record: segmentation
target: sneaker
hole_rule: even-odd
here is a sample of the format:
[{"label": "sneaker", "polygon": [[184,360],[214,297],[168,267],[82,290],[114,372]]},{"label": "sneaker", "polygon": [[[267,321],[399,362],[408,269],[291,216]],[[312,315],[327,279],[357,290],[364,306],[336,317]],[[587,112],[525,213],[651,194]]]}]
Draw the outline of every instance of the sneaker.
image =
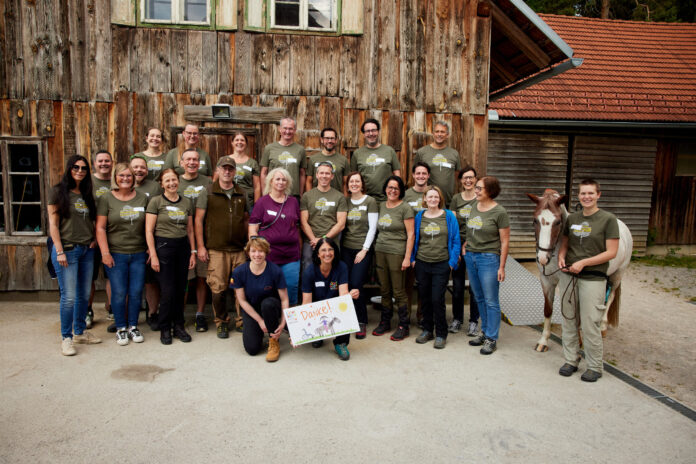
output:
[{"label": "sneaker", "polygon": [[568,363],[565,363],[559,370],[559,375],[566,377],[570,377],[572,374],[578,371],[578,367]]},{"label": "sneaker", "polygon": [[366,337],[366,323],[359,323],[359,328],[360,328],[358,332],[356,332],[355,337],[357,339],[365,339]]},{"label": "sneaker", "polygon": [[435,338],[434,347],[436,349],[444,349],[446,344],[446,339],[443,337],[437,337]]},{"label": "sneaker", "polygon": [[350,354],[347,348],[347,344],[341,343],[343,344],[338,344],[334,346],[335,350],[338,355],[340,360],[346,361],[350,359]]},{"label": "sneaker", "polygon": [[74,335],[73,339],[74,343],[81,344],[98,344],[103,341],[89,332],[85,331],[82,335]]},{"label": "sneaker", "polygon": [[129,330],[128,331],[128,336],[133,342],[138,343],[142,343],[144,340],[144,338],[137,326],[131,326]]},{"label": "sneaker", "polygon": [[391,335],[390,339],[394,341],[400,341],[409,336],[410,331],[408,327],[400,326],[396,329],[396,331]]},{"label": "sneaker", "polygon": [[128,332],[124,327],[123,329],[119,329],[116,333],[116,340],[118,345],[123,346],[128,345],[129,341]]},{"label": "sneaker", "polygon": [[159,316],[158,312],[153,314],[148,314],[146,317],[146,321],[153,332],[159,331]]},{"label": "sneaker", "polygon": [[390,330],[391,327],[390,322],[381,321],[377,327],[373,330],[372,335],[375,336],[381,336],[383,335]]},{"label": "sneaker", "polygon": [[107,315],[107,320],[114,320],[114,316],[113,312],[109,309]]},{"label": "sneaker", "polygon": [[462,324],[460,320],[454,319],[450,325],[448,329],[449,333],[457,333],[461,330]]},{"label": "sneaker", "polygon": [[589,369],[588,369],[581,375],[581,380],[587,382],[596,382],[598,379],[602,377],[602,373],[600,372]]},{"label": "sneaker", "polygon": [[115,322],[113,323],[111,323],[107,328],[107,332],[110,333],[116,333],[117,331],[117,327]]},{"label": "sneaker", "polygon": [[164,329],[160,331],[160,340],[163,345],[171,345],[172,343],[172,336],[171,329]]},{"label": "sneaker", "polygon": [[476,322],[469,322],[468,330],[467,332],[467,336],[471,337],[475,337],[477,333],[478,323]]},{"label": "sneaker", "polygon": [[485,334],[481,333],[473,339],[469,341],[469,345],[472,346],[479,346],[483,345],[486,340]]},{"label": "sneaker", "polygon": [[91,307],[89,307],[87,313],[85,320],[85,324],[86,324],[85,328],[87,329],[91,329],[93,324],[94,316],[94,315],[93,311]]},{"label": "sneaker", "polygon": [[221,339],[225,339],[229,338],[229,329],[228,324],[223,322],[217,328],[217,337]]},{"label": "sneaker", "polygon": [[319,348],[323,346],[324,341],[323,340],[319,340],[311,343],[312,347],[315,348]]},{"label": "sneaker", "polygon": [[269,344],[266,359],[267,362],[275,362],[279,359],[280,351],[279,343],[277,339],[269,338]]},{"label": "sneaker", "polygon": [[496,351],[496,346],[497,344],[495,340],[487,339],[486,339],[483,346],[480,350],[481,355],[489,355]]},{"label": "sneaker", "polygon": [[431,340],[433,340],[434,336],[432,332],[425,330],[423,330],[421,334],[416,338],[416,343],[422,344],[426,343]]},{"label": "sneaker", "polygon": [[72,356],[76,354],[77,353],[74,347],[72,338],[63,338],[62,340],[61,347],[61,351],[62,355],[67,356]]},{"label": "sneaker", "polygon": [[175,325],[173,329],[173,336],[181,341],[185,343],[191,342],[192,338],[185,329],[183,325]]},{"label": "sneaker", "polygon": [[202,314],[196,314],[195,321],[195,327],[197,332],[206,332],[208,329],[208,324],[206,319],[204,315]]}]

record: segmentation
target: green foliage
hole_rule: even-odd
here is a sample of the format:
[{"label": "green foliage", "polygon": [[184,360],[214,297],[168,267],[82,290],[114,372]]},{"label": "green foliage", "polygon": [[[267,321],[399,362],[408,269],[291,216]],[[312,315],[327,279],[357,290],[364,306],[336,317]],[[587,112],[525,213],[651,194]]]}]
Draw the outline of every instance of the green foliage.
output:
[{"label": "green foliage", "polygon": [[[609,19],[660,22],[696,22],[696,0],[609,0]],[[528,6],[538,13],[544,13],[574,16],[592,17],[597,18],[601,16],[602,0],[527,0]]]}]

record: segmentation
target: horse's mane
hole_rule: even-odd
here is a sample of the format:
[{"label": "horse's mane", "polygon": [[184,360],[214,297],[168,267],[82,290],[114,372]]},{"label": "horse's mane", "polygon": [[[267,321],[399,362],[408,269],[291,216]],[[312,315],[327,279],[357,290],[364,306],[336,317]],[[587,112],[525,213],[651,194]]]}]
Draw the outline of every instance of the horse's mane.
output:
[{"label": "horse's mane", "polygon": [[536,209],[537,211],[541,211],[545,209],[549,209],[553,214],[558,214],[562,213],[561,207],[556,204],[556,200],[560,197],[560,194],[556,191],[552,189],[545,189],[543,196],[539,197],[539,202]]}]

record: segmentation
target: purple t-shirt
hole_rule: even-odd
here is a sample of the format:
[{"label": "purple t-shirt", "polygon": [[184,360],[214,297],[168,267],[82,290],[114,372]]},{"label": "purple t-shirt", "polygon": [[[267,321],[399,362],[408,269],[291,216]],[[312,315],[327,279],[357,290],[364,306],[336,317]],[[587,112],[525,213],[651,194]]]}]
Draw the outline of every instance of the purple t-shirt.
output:
[{"label": "purple t-shirt", "polygon": [[298,199],[289,195],[284,205],[275,201],[268,195],[263,195],[255,204],[250,219],[250,224],[259,224],[259,235],[267,239],[272,249],[267,257],[268,261],[272,262],[278,265],[283,265],[300,260],[300,243],[299,228],[300,212]]}]

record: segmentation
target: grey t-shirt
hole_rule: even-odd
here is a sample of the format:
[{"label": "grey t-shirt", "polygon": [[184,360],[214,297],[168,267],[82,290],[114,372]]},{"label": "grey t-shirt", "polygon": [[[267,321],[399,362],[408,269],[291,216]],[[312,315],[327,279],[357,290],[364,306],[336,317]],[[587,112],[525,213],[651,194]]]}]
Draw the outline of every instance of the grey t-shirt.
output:
[{"label": "grey t-shirt", "polygon": [[472,207],[467,223],[467,234],[466,251],[501,254],[501,243],[499,230],[510,227],[509,217],[507,212],[503,206],[497,204],[488,211],[482,212],[478,210],[478,203],[476,202]]},{"label": "grey t-shirt", "polygon": [[300,194],[300,169],[306,169],[306,156],[304,147],[294,142],[288,146],[281,145],[278,141],[265,146],[263,153],[260,166],[268,168],[269,171],[277,167],[285,168],[289,172],[293,182],[292,194],[296,196]]},{"label": "grey t-shirt", "polygon": [[343,232],[342,238],[344,246],[350,249],[358,250],[362,249],[369,230],[368,213],[379,213],[379,208],[375,199],[369,196],[363,196],[364,200],[358,204],[354,204],[349,198],[347,199],[348,211],[346,223],[346,227]]},{"label": "grey t-shirt", "polygon": [[439,149],[434,148],[430,145],[426,145],[418,150],[414,158],[414,164],[419,161],[428,164],[431,170],[429,183],[438,187],[442,190],[445,197],[445,204],[449,203],[454,193],[454,189],[456,173],[461,168],[459,155],[457,151],[450,147]]},{"label": "grey t-shirt", "polygon": [[189,180],[180,175],[178,193],[191,200],[195,207],[203,208],[202,206],[198,206],[201,199],[201,197],[207,197],[207,188],[211,183],[211,179],[204,175],[200,174],[194,179]]},{"label": "grey t-shirt", "polygon": [[386,207],[386,202],[381,202],[379,210],[378,227],[378,233],[375,247],[375,251],[403,256],[405,255],[408,236],[404,222],[407,219],[412,219],[414,216],[413,210],[406,202],[402,201],[399,205],[391,208]]},{"label": "grey t-shirt", "polygon": [[370,148],[366,146],[361,147],[354,152],[351,158],[351,171],[360,171],[365,181],[366,193],[379,201],[383,201],[387,199],[382,190],[387,178],[391,176],[395,170],[400,170],[401,166],[399,161],[393,148],[387,145],[381,145],[376,148]]},{"label": "grey t-shirt", "polygon": [[476,201],[475,197],[470,200],[463,199],[461,193],[456,193],[453,197],[448,208],[455,214],[459,225],[460,233],[460,239],[463,245],[466,241],[466,222],[468,219],[473,206]]},{"label": "grey t-shirt", "polygon": [[158,195],[149,202],[146,211],[149,214],[157,215],[157,219],[155,228],[154,235],[158,237],[169,238],[181,238],[187,236],[188,219],[193,215],[193,208],[191,200],[179,194],[179,200],[173,203],[163,195]]},{"label": "grey t-shirt", "polygon": [[446,214],[444,211],[441,215],[435,218],[428,218],[423,215],[420,224],[418,249],[416,255],[417,260],[430,263],[434,263],[448,260],[449,256],[448,247],[448,229],[446,219]]},{"label": "grey t-shirt", "polygon": [[308,158],[307,169],[307,175],[312,177],[312,187],[316,187],[318,183],[315,172],[318,165],[323,162],[329,162],[333,167],[334,178],[331,182],[331,187],[343,193],[343,177],[347,176],[349,172],[349,164],[347,159],[337,152],[328,156],[322,153],[316,154]]},{"label": "grey t-shirt", "polygon": [[[600,209],[590,216],[584,216],[582,210],[569,214],[563,234],[568,237],[568,250],[566,256],[566,264],[571,265],[577,261],[595,256],[606,251],[606,239],[619,239],[619,231],[617,218],[611,213]],[[607,273],[609,262],[597,265],[586,267],[582,270]],[[601,276],[587,276],[587,280],[602,280]]]},{"label": "grey t-shirt", "polygon": [[330,230],[337,222],[337,212],[346,212],[348,208],[345,198],[342,193],[332,188],[327,192],[321,192],[318,188],[314,188],[303,195],[300,204],[300,211],[308,211],[309,216],[308,223],[312,231],[316,237],[321,237],[327,234]]},{"label": "grey t-shirt", "polygon": [[132,199],[125,201],[118,200],[112,192],[103,195],[98,202],[97,216],[107,216],[107,239],[110,252],[115,253],[129,254],[143,252],[147,249],[145,237],[145,217],[148,198],[143,194],[136,191],[136,195]]}]

